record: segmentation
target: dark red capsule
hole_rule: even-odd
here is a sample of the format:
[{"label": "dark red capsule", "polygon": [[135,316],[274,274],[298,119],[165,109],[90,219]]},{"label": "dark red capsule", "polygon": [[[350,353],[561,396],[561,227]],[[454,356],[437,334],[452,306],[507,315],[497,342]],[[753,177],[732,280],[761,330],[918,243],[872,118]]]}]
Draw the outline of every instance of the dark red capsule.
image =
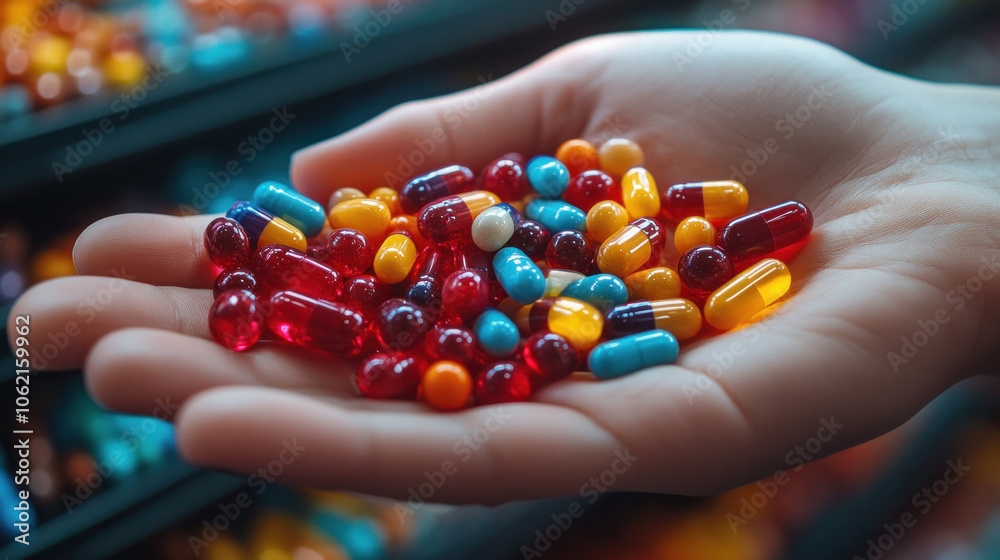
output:
[{"label": "dark red capsule", "polygon": [[332,301],[338,299],[342,285],[342,277],[335,269],[295,249],[281,245],[267,245],[258,249],[251,260],[250,267],[259,282],[274,290],[289,290],[312,297]]},{"label": "dark red capsule", "polygon": [[576,348],[566,339],[560,335],[547,331],[540,331],[533,334],[525,341],[523,354],[525,362],[535,375],[533,377],[537,385],[544,384],[562,379],[575,372],[580,364],[580,355]]},{"label": "dark red capsule", "polygon": [[339,303],[317,299],[298,293],[284,290],[273,293],[270,299],[271,307],[267,320],[268,327],[281,338],[299,345],[347,357],[355,356],[361,351],[366,326],[366,322],[360,313]]},{"label": "dark red capsule", "polygon": [[551,233],[543,226],[538,222],[530,220],[522,220],[522,222],[516,227],[512,236],[505,246],[515,247],[522,250],[527,256],[533,260],[543,259],[551,237]]},{"label": "dark red capsule", "polygon": [[341,291],[340,302],[358,311],[369,320],[373,319],[380,305],[389,298],[390,292],[388,287],[374,276],[366,275],[358,275],[346,281]]},{"label": "dark red capsule", "polygon": [[482,405],[487,405],[525,401],[531,394],[531,382],[528,367],[518,361],[504,360],[485,367],[476,380],[474,391],[476,401]]},{"label": "dark red capsule", "polygon": [[492,192],[505,202],[517,201],[524,197],[530,188],[524,168],[524,157],[519,154],[512,153],[503,156],[487,165],[483,170],[480,176],[480,189]]},{"label": "dark red capsule", "polygon": [[247,269],[236,269],[232,270],[225,270],[218,275],[215,280],[213,286],[213,294],[217,299],[223,292],[231,290],[244,290],[252,292],[256,295],[260,295],[257,280],[253,272]]},{"label": "dark red capsule", "polygon": [[426,312],[422,307],[406,299],[395,298],[385,301],[379,308],[374,324],[377,337],[384,350],[391,352],[396,352],[421,347],[424,341],[425,336],[432,326],[431,321]]},{"label": "dark red capsule", "polygon": [[425,342],[425,350],[428,361],[433,362],[444,360],[451,360],[461,364],[471,371],[477,370],[479,363],[479,355],[475,338],[471,331],[465,327],[445,326],[435,326],[427,335]]},{"label": "dark red capsule", "polygon": [[557,233],[553,235],[546,250],[546,262],[550,268],[571,270],[586,274],[590,271],[594,263],[597,246],[582,233],[570,230]]},{"label": "dark red capsule", "polygon": [[258,341],[264,326],[264,316],[254,294],[245,290],[230,290],[221,294],[214,303],[209,312],[209,327],[214,339],[220,344],[233,350],[240,351],[248,349]]},{"label": "dark red capsule", "polygon": [[425,246],[418,255],[413,267],[412,280],[407,292],[407,298],[419,305],[426,306],[434,305],[436,309],[440,311],[441,288],[443,281],[454,269],[454,257],[450,246],[443,244],[434,244]]},{"label": "dark red capsule", "polygon": [[718,246],[725,252],[737,267],[758,261],[777,251],[791,246],[806,239],[813,227],[813,217],[810,210],[801,202],[791,201],[738,217],[727,223],[718,234],[717,239]]},{"label": "dark red capsule", "polygon": [[564,200],[587,213],[596,203],[606,200],[611,200],[622,204],[622,193],[621,188],[611,176],[600,170],[588,170],[573,177],[562,196]]},{"label": "dark red capsule", "polygon": [[490,283],[488,274],[477,269],[465,269],[455,271],[448,276],[443,284],[441,294],[443,306],[443,311],[446,316],[455,316],[468,323],[474,321],[485,309],[490,303]]},{"label": "dark red capsule", "polygon": [[325,262],[340,273],[348,277],[360,274],[371,268],[376,252],[376,247],[363,234],[356,230],[348,228],[341,228],[331,232],[325,248]]},{"label": "dark red capsule", "polygon": [[213,263],[224,269],[235,269],[244,266],[252,255],[249,238],[239,223],[232,219],[220,216],[209,223],[204,234],[204,243],[209,257]]},{"label": "dark red capsule", "polygon": [[415,357],[400,353],[391,354],[377,353],[366,360],[360,365],[355,375],[355,383],[360,393],[368,398],[415,400],[418,395],[422,375],[420,362]]},{"label": "dark red capsule", "polygon": [[400,205],[404,213],[413,215],[418,213],[425,205],[442,198],[472,190],[476,185],[474,173],[464,166],[452,165],[413,179],[401,188],[399,196]]},{"label": "dark red capsule", "polygon": [[698,246],[687,251],[680,259],[678,265],[678,275],[683,285],[698,299],[703,299],[727,282],[732,279],[735,273],[734,267],[727,254],[718,247],[708,246]]}]

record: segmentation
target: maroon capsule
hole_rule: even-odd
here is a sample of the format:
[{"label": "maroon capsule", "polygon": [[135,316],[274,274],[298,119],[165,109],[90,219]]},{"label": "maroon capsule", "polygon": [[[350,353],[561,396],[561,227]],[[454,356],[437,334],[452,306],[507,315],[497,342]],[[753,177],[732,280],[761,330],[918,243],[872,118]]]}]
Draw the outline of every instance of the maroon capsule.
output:
[{"label": "maroon capsule", "polygon": [[412,280],[407,293],[407,298],[419,305],[426,306],[434,306],[436,310],[440,312],[441,289],[443,280],[453,271],[454,259],[451,248],[445,244],[432,244],[424,247],[418,255],[413,267]]},{"label": "maroon capsule", "polygon": [[371,268],[376,252],[376,247],[359,231],[348,228],[341,228],[331,232],[325,248],[325,262],[340,273],[348,277],[358,275]]},{"label": "maroon capsule", "polygon": [[475,338],[472,332],[468,328],[453,326],[437,326],[430,330],[425,339],[425,350],[427,359],[431,362],[436,362],[442,360],[451,360],[461,364],[471,371],[478,368],[480,359]]},{"label": "maroon capsule", "polygon": [[404,213],[412,215],[418,213],[425,205],[445,197],[465,192],[473,189],[476,183],[474,173],[468,168],[458,165],[452,165],[429,173],[412,180],[400,189],[399,198],[400,205]]},{"label": "maroon capsule", "polygon": [[267,245],[258,249],[251,260],[250,268],[255,274],[259,282],[275,290],[291,290],[311,297],[328,300],[338,300],[342,284],[342,277],[335,269],[295,249],[281,245]]},{"label": "maroon capsule", "polygon": [[585,274],[591,270],[598,247],[581,232],[569,230],[560,232],[552,236],[545,253],[547,263],[550,268],[572,270]]},{"label": "maroon capsule", "polygon": [[697,246],[684,253],[678,263],[678,275],[683,285],[694,295],[701,299],[706,297],[734,277],[735,272],[733,264],[725,252],[717,247],[709,246]]},{"label": "maroon capsule", "polygon": [[418,395],[422,375],[420,362],[415,357],[401,353],[388,354],[378,353],[363,361],[355,375],[355,382],[359,392],[368,398],[415,400]]},{"label": "maroon capsule", "polygon": [[213,296],[217,298],[224,292],[231,290],[244,290],[252,292],[256,295],[260,295],[259,290],[259,285],[253,272],[247,269],[232,269],[221,272],[216,278],[213,285]]},{"label": "maroon capsule", "polygon": [[606,200],[622,203],[622,192],[620,187],[612,177],[603,171],[599,170],[588,170],[573,177],[563,194],[563,199],[569,203],[587,213],[596,203]]},{"label": "maroon capsule", "polygon": [[529,370],[523,363],[510,360],[504,360],[485,367],[476,380],[474,391],[476,401],[482,405],[487,405],[525,401],[531,394],[531,382]]},{"label": "maroon capsule", "polygon": [[373,319],[379,307],[389,296],[390,292],[388,287],[376,277],[369,275],[358,275],[344,282],[339,302],[358,311],[369,320]]},{"label": "maroon capsule", "polygon": [[717,236],[717,244],[729,257],[737,267],[755,262],[775,252],[793,245],[807,238],[813,227],[813,217],[810,210],[801,202],[791,201],[735,218],[724,226]]},{"label": "maroon capsule", "polygon": [[575,372],[580,364],[580,355],[577,349],[566,339],[560,335],[547,331],[540,331],[533,334],[525,341],[523,353],[525,362],[534,374],[533,379],[537,385],[544,384],[562,379]]},{"label": "maroon capsule", "polygon": [[522,199],[527,193],[530,187],[524,168],[525,159],[521,154],[511,153],[503,156],[487,165],[483,170],[480,176],[479,189],[494,192],[505,203]]},{"label": "maroon capsule", "polygon": [[540,223],[532,220],[522,220],[520,224],[516,227],[512,236],[505,246],[514,247],[522,250],[527,256],[533,260],[543,259],[551,237],[551,233]]},{"label": "maroon capsule", "polygon": [[360,313],[342,304],[313,298],[293,291],[282,290],[274,293],[270,298],[271,308],[267,320],[268,327],[281,338],[299,345],[345,357],[353,357],[360,352],[365,334],[366,322]]},{"label": "maroon capsule", "polygon": [[468,323],[474,321],[485,309],[490,303],[490,280],[488,274],[477,269],[464,269],[453,272],[446,278],[441,291],[444,315],[456,317]]},{"label": "maroon capsule", "polygon": [[224,269],[232,269],[239,268],[245,265],[252,255],[249,238],[243,228],[235,220],[220,216],[209,223],[204,234],[204,243],[209,257],[213,263]]},{"label": "maroon capsule", "polygon": [[420,347],[423,343],[426,335],[432,326],[431,321],[426,312],[422,307],[408,300],[399,298],[394,298],[384,302],[379,309],[374,323],[375,333],[383,349],[390,352],[396,352]]},{"label": "maroon capsule", "polygon": [[254,294],[245,290],[230,290],[223,293],[216,299],[209,312],[209,323],[210,331],[216,341],[222,345],[233,350],[240,351],[248,349],[259,340],[264,324],[264,316]]}]

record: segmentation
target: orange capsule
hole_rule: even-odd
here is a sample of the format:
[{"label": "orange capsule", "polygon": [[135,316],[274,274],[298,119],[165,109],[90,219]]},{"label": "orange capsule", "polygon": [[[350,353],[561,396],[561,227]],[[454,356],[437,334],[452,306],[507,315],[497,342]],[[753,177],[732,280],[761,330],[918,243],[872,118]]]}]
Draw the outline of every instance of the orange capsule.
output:
[{"label": "orange capsule", "polygon": [[373,199],[382,201],[389,209],[392,216],[400,215],[402,211],[399,200],[399,194],[396,190],[386,187],[380,187],[375,189],[370,193],[369,197]]},{"label": "orange capsule", "polygon": [[716,234],[716,230],[708,219],[698,216],[692,216],[682,220],[675,231],[674,239],[674,243],[678,253],[683,254],[694,247],[707,245],[710,246],[715,244]]},{"label": "orange capsule", "polygon": [[328,217],[330,225],[333,229],[344,228],[349,228],[359,231],[372,243],[381,243],[384,239],[392,216],[388,207],[382,201],[366,198],[359,198],[340,203],[330,210]]},{"label": "orange capsule", "polygon": [[598,242],[602,242],[627,225],[628,221],[628,213],[622,205],[610,200],[604,200],[591,207],[586,216],[586,226],[587,234]]},{"label": "orange capsule", "polygon": [[573,139],[567,141],[560,145],[556,152],[555,157],[566,166],[572,177],[585,171],[597,169],[599,165],[599,159],[597,150],[593,144],[581,139]]}]

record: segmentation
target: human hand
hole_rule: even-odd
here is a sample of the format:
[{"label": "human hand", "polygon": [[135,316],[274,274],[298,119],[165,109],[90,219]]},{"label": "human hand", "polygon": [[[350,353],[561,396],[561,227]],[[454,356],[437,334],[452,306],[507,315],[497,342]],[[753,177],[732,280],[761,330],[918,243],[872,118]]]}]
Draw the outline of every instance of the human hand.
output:
[{"label": "human hand", "polygon": [[[438,414],[421,403],[360,399],[349,380],[352,366],[277,343],[234,354],[208,339],[207,320],[212,272],[200,238],[210,217],[115,216],[94,224],[79,238],[74,257],[81,276],[47,282],[23,295],[12,315],[31,313],[35,338],[80,320],[80,303],[115,286],[113,297],[49,364],[49,370],[83,366],[92,395],[111,408],[147,415],[162,402],[183,403],[176,420],[179,451],[194,464],[242,472],[253,472],[277,458],[288,441],[303,449],[285,468],[280,481],[405,498],[448,460],[455,466],[430,501],[492,502],[572,494],[615,463],[617,452],[637,458],[619,474],[612,489],[694,494],[714,493],[796,465],[787,456],[830,423],[819,457],[867,440],[901,424],[946,388],[968,376],[996,369],[1000,336],[1000,143],[1000,94],[994,89],[925,84],[871,69],[819,43],[771,34],[721,33],[696,59],[678,59],[695,34],[665,32],[606,36],[573,44],[507,78],[455,95],[403,105],[348,133],[299,152],[292,162],[293,183],[318,202],[342,184],[370,190],[400,176],[459,162],[476,170],[505,152],[552,153],[564,139],[629,137],[645,148],[646,166],[661,185],[742,176],[755,208],[798,199],[813,209],[816,226],[805,250],[791,264],[793,286],[784,304],[746,328],[683,345],[679,362],[606,382],[577,377],[545,388],[528,402]],[[422,155],[412,171],[400,166],[416,149]],[[108,280],[114,272],[131,280]]]}]

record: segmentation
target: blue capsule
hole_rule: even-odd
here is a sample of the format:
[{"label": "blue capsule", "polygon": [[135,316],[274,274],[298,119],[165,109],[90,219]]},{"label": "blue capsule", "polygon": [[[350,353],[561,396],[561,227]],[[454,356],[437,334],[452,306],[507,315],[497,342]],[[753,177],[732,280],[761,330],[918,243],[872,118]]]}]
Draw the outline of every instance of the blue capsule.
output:
[{"label": "blue capsule", "polygon": [[322,206],[287,186],[278,182],[268,181],[260,184],[255,190],[252,197],[252,201],[265,210],[283,219],[297,228],[307,237],[313,237],[319,234],[325,222],[326,214]]},{"label": "blue capsule", "polygon": [[567,188],[570,180],[570,174],[566,166],[557,159],[547,156],[538,156],[529,161],[526,167],[526,173],[530,184],[543,198],[554,199],[559,198]]},{"label": "blue capsule", "polygon": [[534,302],[542,297],[546,288],[545,276],[539,267],[521,250],[514,247],[507,247],[502,249],[494,256],[493,263],[494,272],[498,280],[511,299],[525,305]]},{"label": "blue capsule", "polygon": [[678,356],[679,346],[676,337],[663,330],[650,330],[603,343],[592,350],[588,359],[589,370],[599,379],[609,379],[629,374],[644,368],[673,363]]},{"label": "blue capsule", "polygon": [[529,219],[540,223],[551,232],[574,230],[582,232],[586,232],[586,213],[572,205],[560,200],[547,200],[538,198],[531,201],[525,209],[525,216]]},{"label": "blue capsule", "polygon": [[619,278],[610,274],[595,274],[572,283],[563,290],[561,295],[581,300],[590,304],[597,308],[603,313],[612,307],[626,303],[628,299],[628,291],[624,282]]},{"label": "blue capsule", "polygon": [[520,335],[516,324],[505,314],[495,309],[490,308],[485,311],[476,319],[473,328],[477,340],[481,348],[488,354],[494,357],[503,357],[512,354],[518,347],[520,340]]}]

